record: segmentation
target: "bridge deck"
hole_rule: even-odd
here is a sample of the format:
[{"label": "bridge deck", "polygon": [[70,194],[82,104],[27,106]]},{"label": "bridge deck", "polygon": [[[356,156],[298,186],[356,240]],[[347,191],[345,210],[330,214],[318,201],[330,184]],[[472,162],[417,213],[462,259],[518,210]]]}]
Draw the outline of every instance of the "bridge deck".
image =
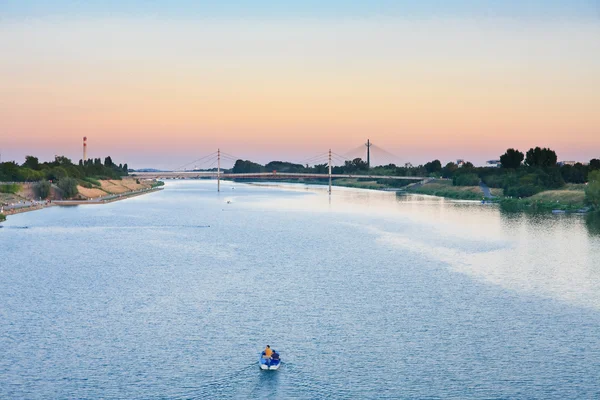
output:
[{"label": "bridge deck", "polygon": [[[276,172],[252,173],[222,173],[218,176],[222,179],[235,178],[249,178],[284,179],[288,178],[292,179],[299,178],[328,179],[330,174],[298,173],[284,173]],[[142,178],[212,178],[217,179],[217,172],[211,172],[185,171],[183,172],[137,172],[132,174]],[[343,174],[332,174],[331,179],[342,178],[380,179],[411,180],[422,180],[426,177],[402,176],[374,175]]]}]

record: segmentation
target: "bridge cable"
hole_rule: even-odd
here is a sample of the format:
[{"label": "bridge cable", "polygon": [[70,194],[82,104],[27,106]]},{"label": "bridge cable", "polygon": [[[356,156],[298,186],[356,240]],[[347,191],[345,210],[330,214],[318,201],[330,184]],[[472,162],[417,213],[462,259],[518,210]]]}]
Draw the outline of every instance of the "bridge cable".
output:
[{"label": "bridge cable", "polygon": [[208,158],[212,156],[216,157],[217,152],[214,152],[191,162],[184,164],[179,167],[174,169],[174,171],[178,171],[185,167],[189,166],[188,165],[196,163],[200,161]]}]

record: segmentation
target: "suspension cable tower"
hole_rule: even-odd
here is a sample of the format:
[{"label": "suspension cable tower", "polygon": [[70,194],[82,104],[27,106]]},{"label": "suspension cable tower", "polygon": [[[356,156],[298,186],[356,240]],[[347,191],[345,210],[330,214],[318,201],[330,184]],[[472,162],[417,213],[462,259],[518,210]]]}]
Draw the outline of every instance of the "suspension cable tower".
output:
[{"label": "suspension cable tower", "polygon": [[369,170],[370,168],[370,149],[372,145],[370,142],[370,140],[368,139],[366,144],[365,145],[367,148],[367,166]]},{"label": "suspension cable tower", "polygon": [[220,168],[221,154],[220,149],[218,149],[217,154],[217,174],[218,188],[218,192],[220,192]]},{"label": "suspension cable tower", "polygon": [[329,187],[328,191],[330,197],[331,196],[332,190],[332,153],[330,148],[329,150],[328,166],[329,182]]}]

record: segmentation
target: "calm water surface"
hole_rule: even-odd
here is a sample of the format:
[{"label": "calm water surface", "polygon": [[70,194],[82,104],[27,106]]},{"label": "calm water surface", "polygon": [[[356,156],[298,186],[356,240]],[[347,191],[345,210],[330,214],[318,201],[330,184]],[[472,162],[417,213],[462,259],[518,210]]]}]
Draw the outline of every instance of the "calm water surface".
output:
[{"label": "calm water surface", "polygon": [[[331,201],[322,189],[291,185],[275,187],[225,183],[219,195],[212,181],[169,182],[164,191],[107,205],[55,208],[10,217],[0,230],[0,398],[309,398],[600,398],[600,232],[582,216],[549,216],[505,215],[493,206],[379,192],[335,188]],[[267,343],[280,351],[284,363],[278,372],[260,372],[256,355]]]}]

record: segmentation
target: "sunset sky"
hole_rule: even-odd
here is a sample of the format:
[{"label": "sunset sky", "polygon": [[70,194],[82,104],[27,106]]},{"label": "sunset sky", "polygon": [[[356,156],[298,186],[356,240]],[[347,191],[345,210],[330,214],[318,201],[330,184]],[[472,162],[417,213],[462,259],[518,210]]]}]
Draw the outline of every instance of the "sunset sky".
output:
[{"label": "sunset sky", "polygon": [[479,165],[513,147],[524,150],[537,145],[555,148],[561,161],[600,158],[600,4],[599,0],[445,1],[378,1],[309,1],[297,2],[255,1],[213,2],[191,1],[66,1],[4,0],[0,2],[0,152],[3,160],[23,161],[27,153],[47,159],[61,153],[77,161],[81,156],[81,138],[87,135],[90,158],[111,155],[116,162],[128,162],[131,167],[173,168],[220,148],[236,156],[261,162],[280,159],[298,162],[331,149],[342,155],[368,139],[398,157],[397,162],[419,164],[438,157],[443,163],[463,157]]}]

